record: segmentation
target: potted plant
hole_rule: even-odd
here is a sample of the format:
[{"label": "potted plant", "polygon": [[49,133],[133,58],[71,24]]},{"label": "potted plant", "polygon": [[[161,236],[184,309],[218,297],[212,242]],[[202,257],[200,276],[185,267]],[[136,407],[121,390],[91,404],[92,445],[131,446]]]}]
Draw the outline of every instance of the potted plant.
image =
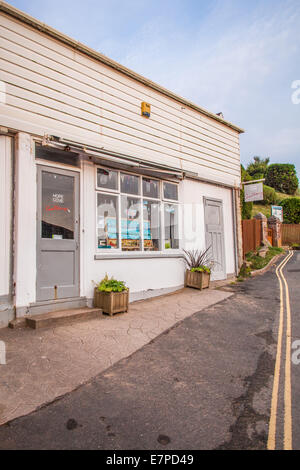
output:
[{"label": "potted plant", "polygon": [[210,282],[211,269],[213,264],[210,253],[210,247],[205,250],[183,250],[185,254],[185,260],[187,267],[185,278],[185,286],[195,288],[201,290],[207,288],[209,288]]},{"label": "potted plant", "polygon": [[107,313],[111,316],[117,313],[126,312],[128,311],[129,297],[129,290],[123,281],[118,281],[113,278],[109,279],[107,274],[102,281],[97,284],[94,290],[94,306],[102,309],[103,313]]}]

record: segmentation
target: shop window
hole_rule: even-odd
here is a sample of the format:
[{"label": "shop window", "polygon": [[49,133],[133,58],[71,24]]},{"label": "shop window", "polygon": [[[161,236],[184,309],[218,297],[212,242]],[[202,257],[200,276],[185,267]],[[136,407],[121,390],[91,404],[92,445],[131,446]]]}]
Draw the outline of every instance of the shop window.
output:
[{"label": "shop window", "polygon": [[179,236],[178,209],[178,204],[172,204],[164,203],[164,221],[165,249],[179,249]]},{"label": "shop window", "polygon": [[97,187],[100,188],[111,190],[118,190],[118,172],[116,171],[99,168],[97,168]]},{"label": "shop window", "polygon": [[[97,249],[102,250],[114,249],[125,252],[147,251],[152,252],[179,248],[178,204],[174,201],[178,201],[178,185],[160,180],[113,170],[108,170],[97,167]],[[166,200],[162,203],[162,197]]]},{"label": "shop window", "polygon": [[119,247],[119,234],[118,211],[118,196],[102,194],[98,192],[97,197],[97,233],[98,249],[110,249]]},{"label": "shop window", "polygon": [[143,200],[143,220],[144,228],[143,226],[144,250],[147,251],[158,251],[161,249],[160,242],[160,204],[156,201],[147,200]]},{"label": "shop window", "polygon": [[157,180],[152,179],[148,178],[143,178],[143,196],[145,197],[158,199],[160,197],[159,192],[159,183],[161,183]]},{"label": "shop window", "polygon": [[140,179],[138,176],[127,174],[121,173],[121,193],[123,193],[135,195],[139,195],[140,193],[140,187],[139,189],[140,183]]},{"label": "shop window", "polygon": [[163,189],[164,199],[178,201],[178,185],[173,183],[165,182],[163,184]]},{"label": "shop window", "polygon": [[141,235],[140,231],[141,211],[141,203],[140,199],[123,195],[121,197],[121,229],[122,251],[139,251],[141,248]]}]

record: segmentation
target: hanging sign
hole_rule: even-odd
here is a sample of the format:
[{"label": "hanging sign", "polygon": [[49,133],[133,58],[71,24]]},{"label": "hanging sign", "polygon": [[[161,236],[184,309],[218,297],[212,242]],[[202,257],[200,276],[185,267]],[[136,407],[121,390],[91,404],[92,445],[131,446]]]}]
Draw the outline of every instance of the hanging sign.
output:
[{"label": "hanging sign", "polygon": [[283,221],[283,210],[282,206],[271,206],[271,215],[277,217],[282,223]]},{"label": "hanging sign", "polygon": [[257,183],[253,184],[250,184],[244,185],[245,198],[245,202],[249,202],[260,201],[264,199],[263,190],[263,183]]}]

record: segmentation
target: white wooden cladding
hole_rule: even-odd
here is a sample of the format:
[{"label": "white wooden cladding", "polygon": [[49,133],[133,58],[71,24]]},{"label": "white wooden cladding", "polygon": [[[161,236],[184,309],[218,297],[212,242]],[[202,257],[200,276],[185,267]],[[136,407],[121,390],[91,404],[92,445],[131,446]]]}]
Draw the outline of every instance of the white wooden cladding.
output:
[{"label": "white wooden cladding", "polygon": [[0,258],[1,262],[0,275],[0,296],[8,296],[10,293],[10,274],[11,252],[11,240],[12,194],[12,156],[11,152],[12,146],[11,138],[3,136],[0,136]]},{"label": "white wooden cladding", "polygon": [[[48,133],[74,139],[84,143],[137,156],[143,159],[174,166],[197,173],[202,177],[234,185],[239,183],[240,172],[239,136],[236,131],[208,117],[169,98],[57,41],[3,14],[0,14],[0,79],[5,85],[5,102],[0,104],[0,124],[41,135]],[[151,103],[151,119],[146,119],[140,116],[141,100]]]}]

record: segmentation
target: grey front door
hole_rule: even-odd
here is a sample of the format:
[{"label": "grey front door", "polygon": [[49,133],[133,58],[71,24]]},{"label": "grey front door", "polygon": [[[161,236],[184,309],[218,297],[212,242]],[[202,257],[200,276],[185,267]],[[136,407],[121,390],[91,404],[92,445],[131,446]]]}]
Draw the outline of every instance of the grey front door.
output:
[{"label": "grey front door", "polygon": [[224,242],[223,210],[222,202],[211,199],[204,199],[205,222],[206,240],[206,247],[211,247],[211,251],[210,251],[214,264],[212,271],[212,280],[218,280],[225,279],[226,277],[225,255]]},{"label": "grey front door", "polygon": [[42,166],[38,166],[38,193],[37,248],[37,301],[65,299],[79,296],[79,175],[75,172]]}]

